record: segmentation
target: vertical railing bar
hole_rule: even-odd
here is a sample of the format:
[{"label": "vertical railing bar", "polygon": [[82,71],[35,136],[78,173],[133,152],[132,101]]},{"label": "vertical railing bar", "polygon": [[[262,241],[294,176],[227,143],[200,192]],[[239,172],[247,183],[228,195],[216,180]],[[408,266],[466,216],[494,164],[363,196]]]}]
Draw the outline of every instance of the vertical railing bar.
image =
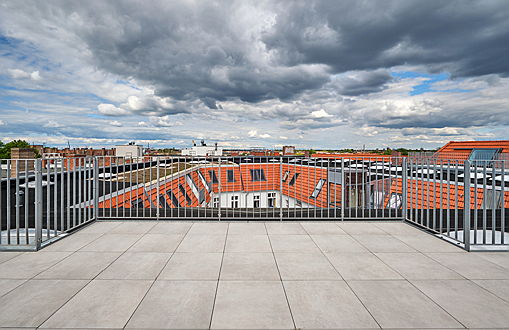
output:
[{"label": "vertical railing bar", "polygon": [[452,192],[451,189],[450,166],[450,160],[447,160],[447,207],[447,235],[449,238],[450,234],[450,209],[451,205],[450,204]]},{"label": "vertical railing bar", "polygon": [[64,160],[60,159],[60,188],[60,217],[61,233],[65,232],[65,220],[64,205],[65,201],[64,194],[65,189],[64,168]]},{"label": "vertical railing bar", "polygon": [[496,195],[497,197],[496,185],[496,181],[495,177],[496,177],[495,163],[493,161],[492,166],[492,175],[491,179],[492,183],[492,215],[491,219],[492,225],[492,240],[491,244],[494,245],[497,243],[495,241],[496,237],[495,238],[496,231],[496,208],[497,210],[496,204],[497,200]]},{"label": "vertical railing bar", "polygon": [[19,167],[20,159],[16,160],[15,173],[15,214],[16,236],[16,244],[19,245],[20,243],[20,195],[20,191],[19,187],[20,183],[20,165]]},{"label": "vertical railing bar", "polygon": [[72,189],[73,189],[72,197],[73,201],[72,212],[73,216],[72,217],[73,227],[76,226],[76,158],[72,158],[72,164],[73,162],[72,169],[73,185]]},{"label": "vertical railing bar", "polygon": [[36,159],[34,164],[35,184],[35,195],[34,193],[35,199],[35,217],[34,221],[35,231],[35,245],[36,251],[40,249],[42,242],[42,197],[43,192],[42,183],[42,159]]},{"label": "vertical railing bar", "polygon": [[55,161],[55,168],[53,172],[55,179],[54,178],[55,183],[53,185],[53,226],[54,226],[53,231],[53,235],[55,238],[58,234],[57,228],[58,230],[58,187],[57,188],[58,182],[58,173],[56,159]]},{"label": "vertical railing bar", "polygon": [[464,213],[463,236],[465,249],[468,251],[470,250],[470,183],[470,173],[471,169],[470,166],[470,162],[466,159],[464,166],[465,167],[464,174]]},{"label": "vertical railing bar", "polygon": [[[221,209],[222,200],[221,191],[222,187],[221,186],[221,182],[219,181],[217,186],[218,188],[218,195],[219,199],[218,208],[218,221],[221,221]],[[221,157],[218,157],[218,172],[220,176],[221,170]],[[213,179],[211,176],[211,185],[213,185]]]},{"label": "vertical railing bar", "polygon": [[[29,224],[28,219],[29,215],[28,211],[29,207],[29,189],[28,185],[29,181],[29,160],[25,160],[25,169],[24,174],[25,172],[24,182],[25,186],[24,193],[25,202],[24,200],[24,215],[25,237],[25,244],[29,246]],[[1,222],[0,224],[0,229],[1,227]],[[33,160],[30,161],[31,163]]]},{"label": "vertical railing bar", "polygon": [[430,160],[428,159],[426,163],[426,191],[427,189],[426,198],[426,228],[431,228],[430,223],[430,210],[431,212],[430,206],[431,208],[430,201],[430,183],[431,185],[430,176]]},{"label": "vertical railing bar", "polygon": [[407,172],[407,159],[403,157],[402,162],[402,199],[403,197],[402,204],[402,217],[405,222],[407,219],[408,197],[408,193]]},{"label": "vertical railing bar", "polygon": [[[131,153],[129,160],[129,183],[128,181],[129,187],[129,217],[132,218],[133,202],[133,181],[134,183],[133,176],[133,158]],[[123,206],[126,207],[126,205]]]},{"label": "vertical railing bar", "polygon": [[11,243],[11,168],[11,164],[12,160],[8,158],[7,162],[6,183],[6,220],[7,240],[7,244],[10,245]]},{"label": "vertical railing bar", "polygon": [[437,173],[437,169],[436,162],[433,162],[433,230],[436,230],[437,214],[436,215],[437,205],[437,192],[438,194],[437,185],[437,179],[436,181]]},{"label": "vertical railing bar", "polygon": [[46,172],[47,178],[46,176],[47,181],[46,188],[46,195],[47,193],[46,200],[46,238],[49,239],[50,237],[50,227],[51,229],[50,223],[51,199],[50,201],[51,195],[51,180],[50,165],[50,161],[46,159]]},{"label": "vertical railing bar", "polygon": [[67,180],[66,191],[66,213],[67,225],[67,229],[70,229],[71,225],[70,226],[71,221],[70,194],[71,185],[70,164],[70,158],[68,158],[62,160],[64,166],[66,171]]},{"label": "vertical railing bar", "polygon": [[160,208],[164,207],[164,205],[161,205],[159,200],[160,196],[160,166],[159,161],[160,161],[159,157],[156,157],[156,197],[155,201],[156,207],[156,217],[158,221],[160,218]]},{"label": "vertical railing bar", "polygon": [[444,175],[443,166],[443,162],[441,161],[439,162],[440,170],[440,188],[439,193],[440,191],[439,208],[439,233],[442,234],[443,228],[443,187],[444,189],[443,180]]},{"label": "vertical railing bar", "polygon": [[281,222],[283,219],[283,184],[282,180],[283,176],[283,159],[280,155],[279,159],[280,163],[279,170],[279,181],[280,199],[279,197],[280,203],[280,212],[279,217]]},{"label": "vertical railing bar", "polygon": [[[3,189],[2,189],[3,169],[3,159],[0,159],[0,232],[2,227],[3,229],[3,218],[2,216],[3,212],[1,212],[3,203],[2,193]],[[0,244],[3,244],[3,241],[1,233],[0,236]],[[8,183],[10,182],[6,181],[6,185],[10,184]],[[9,206],[7,206],[7,209],[9,209]],[[7,223],[9,220],[10,219],[7,219]]]},{"label": "vertical railing bar", "polygon": [[484,245],[486,244],[486,240],[487,220],[487,206],[486,208],[487,200],[487,181],[486,174],[487,176],[486,166],[486,162],[482,162],[483,168],[483,236],[482,234],[483,239],[482,244]]},{"label": "vertical railing bar", "polygon": [[94,156],[93,161],[93,167],[94,165],[93,172],[93,190],[94,188],[93,195],[93,207],[94,213],[93,211],[94,220],[97,221],[99,217],[99,165],[98,158]]},{"label": "vertical railing bar", "polygon": [[478,170],[478,162],[474,160],[472,164],[474,168],[474,221],[474,233],[475,233],[473,238],[474,242],[474,244],[478,244],[477,240],[478,220],[478,176],[477,178]]},{"label": "vertical railing bar", "polygon": [[454,218],[455,223],[454,227],[455,231],[455,238],[457,241],[458,237],[458,221],[459,203],[458,194],[459,186],[459,182],[458,171],[459,163],[456,159],[455,176],[455,182],[456,180],[455,189],[455,220]]},{"label": "vertical railing bar", "polygon": [[506,162],[505,160],[501,160],[501,195],[502,193],[501,200],[501,244],[504,245],[505,243],[505,168]]},{"label": "vertical railing bar", "polygon": [[341,220],[344,221],[345,215],[345,183],[344,162],[344,158],[341,158]]}]

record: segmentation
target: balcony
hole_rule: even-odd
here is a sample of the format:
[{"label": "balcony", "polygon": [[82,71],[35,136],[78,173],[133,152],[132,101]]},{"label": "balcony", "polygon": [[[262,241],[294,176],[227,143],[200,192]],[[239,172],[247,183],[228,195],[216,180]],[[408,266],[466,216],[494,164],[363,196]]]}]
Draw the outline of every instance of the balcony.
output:
[{"label": "balcony", "polygon": [[497,252],[467,252],[459,247],[434,237],[415,226],[398,221],[356,222],[349,221],[265,222],[104,221],[92,223],[37,252],[0,252],[0,327],[55,329],[87,328],[130,329],[268,329],[436,328],[505,328],[509,323],[509,254]]}]

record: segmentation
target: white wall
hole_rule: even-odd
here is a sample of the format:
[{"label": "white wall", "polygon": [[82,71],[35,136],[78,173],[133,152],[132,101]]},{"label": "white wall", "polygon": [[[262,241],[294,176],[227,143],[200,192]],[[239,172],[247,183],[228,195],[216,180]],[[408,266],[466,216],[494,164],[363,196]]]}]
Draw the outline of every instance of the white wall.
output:
[{"label": "white wall", "polygon": [[115,155],[121,157],[139,157],[143,156],[143,147],[138,145],[121,145],[115,147]]},{"label": "white wall", "polygon": [[[275,193],[275,207],[279,208],[281,203],[280,198],[281,195],[279,191],[260,191],[258,192],[222,192],[220,195],[220,200],[221,207],[231,207],[231,196],[239,196],[239,208],[253,208],[254,195],[260,195],[260,208],[268,208],[268,193]],[[315,207],[303,202],[298,207],[297,203],[297,199],[283,195],[282,198],[283,208],[289,207],[292,208],[301,208]],[[214,197],[219,196],[218,193],[213,194],[208,206],[213,208],[213,203]]]},{"label": "white wall", "polygon": [[191,148],[182,149],[181,154],[185,156],[222,156],[223,154],[223,148],[221,147],[217,147],[217,151],[215,147],[216,146],[194,146]]}]

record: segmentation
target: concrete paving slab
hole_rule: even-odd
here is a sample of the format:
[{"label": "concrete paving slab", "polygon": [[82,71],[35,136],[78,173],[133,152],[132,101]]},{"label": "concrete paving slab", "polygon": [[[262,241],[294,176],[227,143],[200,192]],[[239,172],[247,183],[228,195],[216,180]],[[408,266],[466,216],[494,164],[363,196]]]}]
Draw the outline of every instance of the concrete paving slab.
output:
[{"label": "concrete paving slab", "polygon": [[325,253],[336,252],[342,253],[347,252],[369,252],[366,248],[359,243],[350,236],[346,235],[312,235],[311,237],[318,247]]},{"label": "concrete paving slab", "polygon": [[55,251],[65,251],[74,252],[78,250],[87,245],[98,238],[104,234],[96,233],[83,233],[77,232],[77,233],[66,236],[68,237],[63,238],[48,246],[43,249],[44,252]]},{"label": "concrete paving slab", "polygon": [[277,263],[281,276],[282,280],[341,280],[342,278],[330,263],[328,259],[321,253],[275,253]]},{"label": "concrete paving slab", "polygon": [[26,280],[5,279],[4,279],[0,279],[0,297],[19,286],[20,285],[26,281]]},{"label": "concrete paving slab", "polygon": [[268,235],[307,235],[307,233],[301,225],[300,223],[284,222],[266,222],[265,224],[267,231]]},{"label": "concrete paving slab", "polygon": [[218,280],[221,266],[222,257],[222,253],[174,253],[160,275],[158,279],[171,280]]},{"label": "concrete paving slab", "polygon": [[69,255],[71,252],[28,252],[2,263],[0,267],[0,278],[9,279],[29,279],[49,268]]},{"label": "concrete paving slab", "polygon": [[393,279],[403,279],[400,275],[374,255],[370,253],[327,253],[327,256],[332,264],[335,268],[345,280],[370,280]]},{"label": "concrete paving slab", "polygon": [[102,279],[124,279],[147,280],[154,280],[159,274],[164,267],[171,256],[171,253],[134,252],[126,252],[99,274],[97,278]]},{"label": "concrete paving slab", "polygon": [[225,252],[273,252],[267,235],[231,235],[229,232],[226,242]]},{"label": "concrete paving slab", "polygon": [[124,252],[129,248],[137,241],[142,237],[142,234],[105,234],[100,237],[89,244],[80,249],[80,251],[99,252]]},{"label": "concrete paving slab", "polygon": [[407,223],[399,221],[395,221],[393,222],[375,222],[376,226],[381,229],[387,233],[391,235],[413,235],[417,236],[428,235],[428,234],[421,230]]},{"label": "concrete paving slab", "polygon": [[217,293],[211,326],[212,329],[295,329],[288,305],[282,285],[281,281],[220,281]]},{"label": "concrete paving slab", "polygon": [[418,288],[442,307],[464,325],[469,328],[488,328],[507,327],[509,324],[509,304],[470,281],[466,280],[434,280],[430,281],[412,281]]},{"label": "concrete paving slab", "polygon": [[496,264],[509,270],[509,253],[505,252],[492,252],[488,253],[484,252],[481,252],[477,253],[471,253],[489,261]]},{"label": "concrete paving slab", "polygon": [[509,302],[509,280],[474,280],[473,282],[494,294],[507,302]]},{"label": "concrete paving slab", "polygon": [[302,225],[308,234],[313,235],[346,235],[346,231],[345,233],[336,223],[326,222],[305,222],[307,223],[302,223]]},{"label": "concrete paving slab", "polygon": [[224,250],[226,235],[193,235],[187,234],[182,241],[176,251],[177,252],[185,252],[202,253],[223,252]]},{"label": "concrete paving slab", "polygon": [[279,280],[280,278],[273,253],[225,253],[223,259],[221,270],[220,279],[224,280]]},{"label": "concrete paving slab", "polygon": [[475,254],[469,253],[427,253],[428,256],[465,277],[469,279],[509,279],[509,272],[508,270],[481,257]]},{"label": "concrete paving slab", "polygon": [[165,281],[157,280],[147,294],[125,328],[144,329],[208,329],[210,323],[217,283],[216,281]]},{"label": "concrete paving slab", "polygon": [[50,316],[83,287],[89,281],[77,280],[31,280],[26,282],[14,290],[2,297],[1,301],[0,316],[0,325],[3,327],[38,327]]},{"label": "concrete paving slab", "polygon": [[177,235],[184,235],[188,232],[192,225],[192,222],[159,222],[150,229],[148,233],[151,234],[156,234]]},{"label": "concrete paving slab", "polygon": [[398,239],[416,250],[422,252],[447,252],[466,253],[466,251],[460,247],[456,246],[430,234],[426,235],[393,235]]},{"label": "concrete paving slab", "polygon": [[229,223],[228,235],[266,235],[267,231],[263,222],[235,222],[233,223]]},{"label": "concrete paving slab", "polygon": [[344,281],[285,281],[284,285],[294,320],[298,329],[334,329],[373,328],[379,328],[376,322],[350,289]]},{"label": "concrete paving slab", "polygon": [[4,262],[14,258],[22,254],[22,252],[0,251],[0,264]]},{"label": "concrete paving slab", "polygon": [[151,281],[129,280],[93,280],[75,296],[47,320],[42,326],[42,328],[120,328],[124,327],[153,282]]},{"label": "concrete paving slab", "polygon": [[348,281],[350,286],[357,296],[382,328],[457,328],[462,326],[459,323],[430,299],[408,282],[403,280],[397,281],[386,280],[382,281]]},{"label": "concrete paving slab", "polygon": [[195,222],[192,226],[188,233],[188,235],[226,235],[228,228],[228,223],[212,222]]},{"label": "concrete paving slab", "polygon": [[390,236],[366,235],[353,235],[352,237],[355,239],[372,252],[416,252],[416,250],[394,237]]},{"label": "concrete paving slab", "polygon": [[375,223],[363,222],[338,222],[338,226],[349,235],[390,235],[378,227],[377,227]]},{"label": "concrete paving slab", "polygon": [[98,233],[103,234],[108,232],[122,224],[122,222],[121,221],[101,222],[97,222],[95,221],[91,223],[91,224],[80,230],[79,229],[79,233]]},{"label": "concrete paving slab", "polygon": [[115,259],[119,257],[120,252],[76,252],[35,277],[39,279],[92,279],[112,263]]},{"label": "concrete paving slab", "polygon": [[403,276],[408,279],[465,279],[461,275],[449,269],[425,255],[420,253],[377,253],[376,255],[384,262]]},{"label": "concrete paving slab", "polygon": [[108,232],[110,234],[145,234],[149,231],[155,226],[156,222],[152,221],[123,221],[119,226],[115,227]]},{"label": "concrete paving slab", "polygon": [[317,253],[320,251],[309,235],[269,235],[270,241],[274,252],[306,252]]},{"label": "concrete paving slab", "polygon": [[128,251],[131,252],[174,252],[184,237],[184,235],[178,235],[156,234],[146,234],[138,240]]}]

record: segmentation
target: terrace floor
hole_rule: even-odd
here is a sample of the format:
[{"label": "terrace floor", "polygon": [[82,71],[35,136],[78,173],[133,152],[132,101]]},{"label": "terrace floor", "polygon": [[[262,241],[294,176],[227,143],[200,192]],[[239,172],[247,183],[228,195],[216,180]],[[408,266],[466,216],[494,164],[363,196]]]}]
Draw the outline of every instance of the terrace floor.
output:
[{"label": "terrace floor", "polygon": [[341,222],[228,223],[146,222],[97,222],[38,252],[0,252],[0,327],[22,328],[201,329],[274,329],[411,328],[509,328],[509,253],[469,253],[404,223],[394,222]]}]

